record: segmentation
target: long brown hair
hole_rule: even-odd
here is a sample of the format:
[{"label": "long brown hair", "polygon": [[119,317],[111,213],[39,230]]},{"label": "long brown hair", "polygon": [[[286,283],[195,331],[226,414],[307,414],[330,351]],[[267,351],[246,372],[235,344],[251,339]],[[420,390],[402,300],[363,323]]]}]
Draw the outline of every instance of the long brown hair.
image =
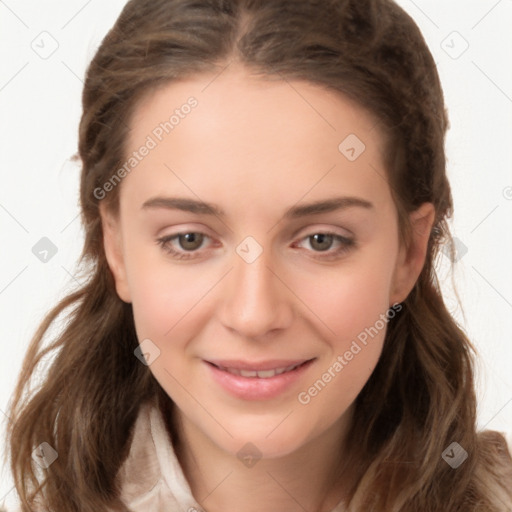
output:
[{"label": "long brown hair", "polygon": [[[403,311],[389,324],[380,362],[358,397],[346,455],[353,479],[348,493],[350,510],[407,512],[436,511],[498,511],[512,502],[512,462],[498,433],[477,434],[471,344],[444,305],[434,266],[441,244],[451,242],[446,222],[452,213],[452,200],[445,167],[444,139],[448,123],[441,86],[433,59],[417,26],[392,0],[130,0],[103,41],[87,71],[83,95],[83,113],[79,130],[79,154],[82,166],[80,195],[85,239],[81,262],[86,284],[60,302],[45,318],[29,347],[11,405],[9,435],[12,474],[25,511],[40,502],[46,510],[71,511],[127,510],[120,501],[116,473],[128,452],[132,427],[142,403],[157,396],[159,403],[171,402],[148,370],[133,354],[137,344],[131,306],[118,298],[104,252],[98,200],[95,193],[123,164],[130,117],[142,96],[164,84],[201,73],[218,73],[233,61],[266,79],[306,80],[347,96],[374,115],[387,139],[385,157],[386,177],[397,207],[403,244],[409,242],[408,214],[424,202],[433,202],[436,212],[426,262],[414,289],[403,303]],[[31,451],[45,441],[58,452],[58,459],[42,473],[32,462]],[[443,451],[456,441],[470,456],[455,470],[442,459]],[[111,212],[118,213],[120,184],[102,199]],[[45,348],[42,341],[61,314],[65,319],[64,327]],[[51,363],[35,389],[31,385],[42,362],[51,355]]]}]

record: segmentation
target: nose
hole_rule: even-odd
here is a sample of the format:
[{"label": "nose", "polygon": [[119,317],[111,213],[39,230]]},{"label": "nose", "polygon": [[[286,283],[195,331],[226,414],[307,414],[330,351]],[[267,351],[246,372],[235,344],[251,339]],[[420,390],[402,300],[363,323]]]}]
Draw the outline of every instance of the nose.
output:
[{"label": "nose", "polygon": [[280,330],[286,329],[291,323],[293,318],[293,306],[292,299],[293,295],[284,283],[278,272],[272,268],[270,257],[266,250],[254,261],[250,263],[245,261],[236,254],[234,256],[234,268],[229,274],[223,291],[224,295],[219,315],[222,324],[228,329],[247,339],[262,340],[270,335],[274,335]]}]

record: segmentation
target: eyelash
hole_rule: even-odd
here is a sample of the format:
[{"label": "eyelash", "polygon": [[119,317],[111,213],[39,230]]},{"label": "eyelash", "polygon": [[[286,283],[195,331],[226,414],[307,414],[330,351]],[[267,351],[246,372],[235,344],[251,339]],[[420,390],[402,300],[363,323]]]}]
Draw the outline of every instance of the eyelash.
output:
[{"label": "eyelash", "polygon": [[[319,255],[313,257],[324,260],[331,260],[342,256],[347,252],[355,247],[356,243],[354,239],[348,238],[333,232],[327,231],[318,231],[301,238],[299,242],[301,242],[319,234],[331,236],[342,245],[335,250],[330,248],[325,251],[311,251]],[[202,235],[207,239],[211,238],[204,233],[191,231],[187,231],[165,236],[157,239],[157,244],[167,253],[171,255],[174,259],[181,260],[189,260],[199,257],[198,253],[200,249],[198,249],[191,251],[179,251],[173,248],[170,244],[173,240],[177,240],[181,236],[188,234],[197,234]]]}]

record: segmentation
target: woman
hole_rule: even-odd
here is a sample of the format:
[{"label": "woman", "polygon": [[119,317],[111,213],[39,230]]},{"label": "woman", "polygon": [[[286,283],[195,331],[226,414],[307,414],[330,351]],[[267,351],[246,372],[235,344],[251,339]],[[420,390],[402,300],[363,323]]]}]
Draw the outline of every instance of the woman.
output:
[{"label": "woman", "polygon": [[[445,308],[433,267],[440,245],[450,240],[446,222],[453,209],[445,168],[444,138],[448,123],[437,71],[421,34],[411,19],[391,1],[131,0],[100,47],[86,74],[79,145],[82,164],[81,201],[86,236],[83,257],[90,280],[51,311],[34,338],[12,402],[10,431],[12,469],[23,510],[92,510],[321,511],[499,511],[512,509],[512,460],[500,433],[477,433],[471,344]],[[43,355],[56,354],[42,385],[26,398],[29,381]],[[63,312],[69,315],[66,327],[49,348],[40,343],[50,324]]]}]

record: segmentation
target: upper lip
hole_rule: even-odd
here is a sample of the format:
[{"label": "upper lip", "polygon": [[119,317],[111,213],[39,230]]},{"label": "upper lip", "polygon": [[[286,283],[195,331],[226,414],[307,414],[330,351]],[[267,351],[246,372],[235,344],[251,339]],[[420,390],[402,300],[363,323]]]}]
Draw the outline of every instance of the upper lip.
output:
[{"label": "upper lip", "polygon": [[275,370],[276,369],[299,365],[311,360],[312,359],[279,359],[254,362],[239,360],[218,360],[212,359],[205,361],[219,367],[224,368],[253,371]]}]

